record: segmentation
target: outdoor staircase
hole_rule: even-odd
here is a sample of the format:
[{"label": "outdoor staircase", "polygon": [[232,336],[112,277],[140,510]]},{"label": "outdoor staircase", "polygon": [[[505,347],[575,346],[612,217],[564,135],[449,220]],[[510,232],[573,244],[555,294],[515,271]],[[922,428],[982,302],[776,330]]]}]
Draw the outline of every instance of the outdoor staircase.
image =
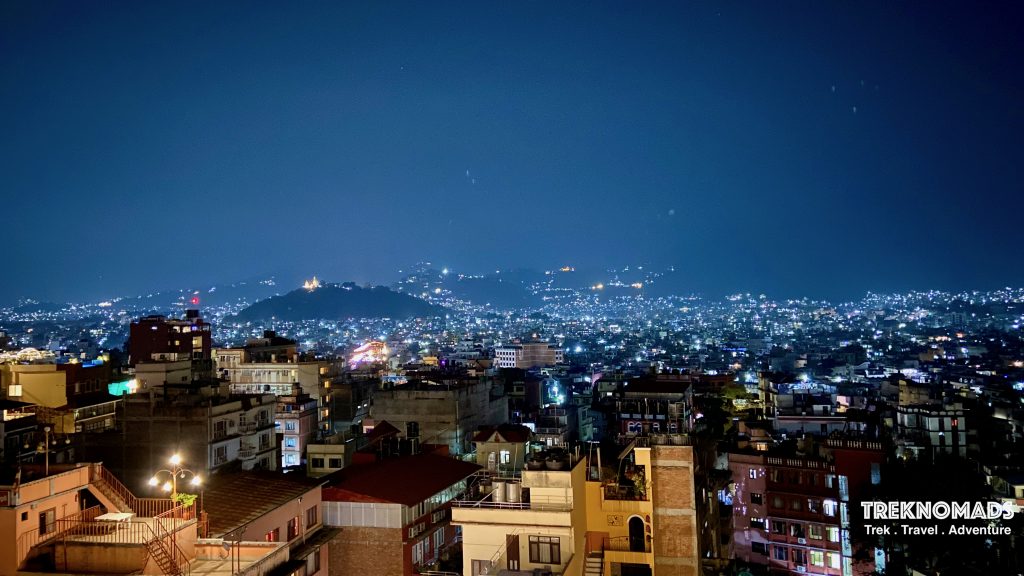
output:
[{"label": "outdoor staircase", "polygon": [[157,563],[160,568],[162,573],[168,576],[182,576],[183,572],[179,566],[174,560],[168,549],[160,538],[154,538],[147,542],[147,547],[151,556]]},{"label": "outdoor staircase", "polygon": [[122,487],[120,493],[117,487],[113,486],[107,478],[108,474],[93,474],[88,485],[89,490],[100,502],[108,512],[135,512],[125,498],[123,494],[128,491]]},{"label": "outdoor staircase", "polygon": [[587,556],[584,568],[584,576],[603,576],[603,572],[604,562],[603,553],[599,552],[594,552]]}]

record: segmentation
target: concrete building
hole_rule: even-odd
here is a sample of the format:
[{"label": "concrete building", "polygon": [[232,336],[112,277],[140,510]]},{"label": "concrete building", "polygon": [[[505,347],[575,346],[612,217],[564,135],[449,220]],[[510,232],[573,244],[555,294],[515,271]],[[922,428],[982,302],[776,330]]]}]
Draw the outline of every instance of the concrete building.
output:
[{"label": "concrete building", "polygon": [[137,498],[100,464],[80,464],[75,466],[51,467],[48,475],[33,469],[25,469],[22,478],[0,480],[0,576],[13,576],[18,573],[91,574],[122,574],[131,573],[170,576],[204,576],[216,574],[230,556],[232,573],[244,576],[259,576],[287,563],[289,550],[284,544],[197,538],[197,516],[194,506],[175,506],[172,500]]},{"label": "concrete building", "polygon": [[330,573],[328,552],[326,544],[335,531],[324,527],[323,522],[321,491],[323,482],[294,474],[265,471],[237,471],[231,473],[212,476],[204,487],[203,506],[209,519],[205,536],[231,542],[240,541],[281,542],[286,544],[290,551],[288,564],[282,569],[282,573],[304,576]]},{"label": "concrete building", "polygon": [[259,469],[274,470],[279,467],[280,457],[274,431],[275,425],[272,417],[278,400],[274,395],[248,396],[229,395],[225,384],[211,383],[203,385],[196,383],[185,387],[166,386],[125,396],[121,420],[121,433],[101,435],[81,447],[86,457],[106,462],[133,489],[148,490],[143,485],[150,471],[156,469],[172,453],[180,453],[190,464],[190,468],[205,476],[236,464],[243,469]]},{"label": "concrete building", "polygon": [[337,473],[323,489],[325,525],[341,529],[329,542],[331,568],[337,574],[358,574],[368,576],[410,576],[437,566],[440,561],[457,542],[457,533],[450,521],[450,502],[466,490],[468,479],[481,467],[436,453],[421,453],[404,456],[386,456],[375,462],[355,463]]},{"label": "concrete building", "polygon": [[452,454],[462,454],[469,451],[474,433],[479,427],[502,424],[507,421],[507,401],[501,393],[501,388],[486,380],[453,380],[448,383],[437,383],[427,380],[414,380],[405,385],[378,391],[374,394],[371,415],[375,422],[387,421],[401,430],[418,430],[418,436],[423,443],[447,444]]},{"label": "concrete building", "polygon": [[516,368],[525,369],[550,366],[561,364],[564,360],[564,352],[555,345],[542,342],[529,342],[495,347],[493,367],[502,368]]},{"label": "concrete building", "polygon": [[317,437],[317,401],[301,391],[298,385],[293,385],[293,393],[289,395],[278,395],[275,410],[275,425],[277,433],[281,435],[281,468],[299,466],[305,463],[307,446]]},{"label": "concrete building", "polygon": [[495,427],[491,426],[485,427],[477,431],[473,438],[477,464],[494,473],[520,471],[524,469],[531,433],[528,427],[520,425],[505,424]]},{"label": "concrete building", "polygon": [[602,470],[595,457],[579,458],[561,451],[559,458],[538,459],[528,456],[527,467],[519,477],[482,474],[453,509],[453,522],[463,527],[463,575],[509,576],[535,572],[576,576],[587,575],[648,576],[652,574],[701,575],[705,554],[718,533],[705,527],[717,516],[717,509],[701,504],[708,491],[701,489],[692,446],[654,445],[628,448],[610,470]]},{"label": "concrete building", "polygon": [[297,341],[281,337],[272,331],[266,331],[263,337],[250,340],[243,348],[217,349],[213,351],[217,376],[229,380],[233,394],[273,394],[277,396],[289,396],[293,394],[293,385],[298,385],[302,393],[317,401],[317,428],[322,436],[334,433],[335,429],[332,412],[331,382],[341,369],[337,362],[307,358],[299,354]]},{"label": "concrete building", "polygon": [[193,379],[210,378],[213,367],[211,357],[211,325],[203,320],[196,309],[186,310],[185,317],[180,319],[170,318],[159,315],[146,316],[132,323],[129,332],[129,365],[135,368],[139,362],[167,359],[171,356],[192,362]]},{"label": "concrete building", "polygon": [[572,459],[566,453],[563,460],[553,461],[542,469],[525,469],[519,478],[500,476],[480,476],[466,496],[455,503],[452,512],[452,522],[462,528],[463,554],[463,574],[467,576],[508,575],[533,572],[582,575],[586,559],[584,554],[587,528],[586,515],[586,465],[584,459]]}]

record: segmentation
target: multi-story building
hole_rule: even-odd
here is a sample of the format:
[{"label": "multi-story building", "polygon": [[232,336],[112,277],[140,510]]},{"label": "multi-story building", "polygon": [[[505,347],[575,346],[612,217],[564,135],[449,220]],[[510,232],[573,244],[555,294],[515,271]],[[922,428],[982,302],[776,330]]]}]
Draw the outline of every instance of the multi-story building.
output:
[{"label": "multi-story building", "polygon": [[377,461],[364,463],[345,468],[338,472],[323,489],[324,524],[341,529],[329,542],[331,568],[339,574],[358,574],[368,576],[411,576],[436,565],[457,542],[458,534],[451,522],[450,506],[452,501],[465,491],[468,479],[479,470],[479,466],[436,453],[421,453],[403,456],[386,456]]},{"label": "multi-story building", "polygon": [[213,352],[217,374],[230,382],[232,392],[238,394],[273,394],[277,396],[289,396],[293,394],[293,386],[298,385],[302,393],[317,401],[317,428],[322,436],[334,433],[335,429],[332,412],[331,385],[333,378],[339,373],[339,366],[336,362],[305,358],[299,353],[296,341],[278,336],[274,331],[266,331],[263,337],[250,340],[244,348],[217,349]]},{"label": "multi-story building", "polygon": [[495,347],[493,366],[500,368],[516,368],[525,369],[557,365],[564,361],[564,351],[555,345],[543,342],[529,342],[525,343],[512,344]]},{"label": "multi-story building", "polygon": [[305,462],[307,445],[317,436],[317,401],[301,391],[298,385],[294,385],[294,389],[291,395],[278,395],[275,411],[275,422],[277,433],[281,435],[281,467],[299,466]]},{"label": "multi-story building", "polygon": [[285,543],[290,551],[287,574],[298,576],[311,576],[330,573],[326,542],[329,536],[324,529],[321,492],[322,481],[309,479],[300,475],[266,471],[236,471],[210,477],[203,490],[203,504],[208,520],[203,536],[230,541],[252,541]]},{"label": "multi-story building", "polygon": [[176,506],[170,498],[138,498],[101,464],[50,466],[48,471],[26,467],[18,477],[0,477],[0,576],[14,576],[19,573],[86,574],[114,574],[135,573],[173,576],[215,573],[230,557],[232,573],[241,576],[258,576],[283,567],[289,558],[289,548],[283,543],[198,538],[196,505]]},{"label": "multi-story building", "polygon": [[897,455],[917,458],[922,457],[932,458],[937,453],[953,454],[962,458],[966,457],[968,448],[966,412],[961,404],[923,404],[921,405],[900,405],[897,409],[896,417]]},{"label": "multi-story building", "polygon": [[228,394],[226,385],[215,383],[203,385],[196,383],[187,388],[158,387],[124,396],[123,412],[119,415],[121,434],[103,435],[79,447],[88,458],[101,459],[133,488],[147,490],[143,485],[149,471],[159,468],[169,454],[178,452],[191,463],[190,468],[205,476],[238,462],[242,469],[261,469],[274,470],[279,468],[280,458],[274,431],[275,425],[273,417],[278,398],[270,394],[240,396]]},{"label": "multi-story building", "polygon": [[595,453],[579,459],[564,451],[545,458],[530,456],[521,475],[482,474],[453,509],[453,522],[463,527],[463,575],[511,576],[524,573],[543,573],[571,575],[614,574],[621,576],[648,576],[655,573],[684,576],[701,574],[704,562],[719,553],[710,547],[719,536],[713,524],[717,519],[718,509],[706,502],[710,493],[701,486],[699,465],[691,446],[657,445],[631,446],[614,465],[616,472],[612,477],[600,478],[604,472]]},{"label": "multi-story building", "polygon": [[189,309],[182,319],[168,318],[161,315],[146,316],[132,323],[129,332],[129,364],[134,367],[140,362],[165,359],[172,355],[177,358],[191,360],[193,379],[209,378],[213,367],[211,359],[211,325],[203,320],[196,309]]},{"label": "multi-story building", "polygon": [[584,550],[587,530],[586,513],[586,459],[572,459],[568,453],[562,453],[562,457],[522,471],[520,476],[480,475],[465,497],[456,502],[452,510],[452,522],[462,528],[463,556],[463,574],[469,576],[517,574],[534,572],[582,575],[585,562]]},{"label": "multi-story building", "polygon": [[438,383],[428,380],[412,380],[408,384],[374,392],[371,416],[375,422],[387,421],[401,430],[418,430],[419,437],[424,443],[446,444],[453,455],[468,452],[475,431],[482,426],[497,425],[505,422],[507,418],[507,404],[500,387],[487,380],[452,380],[448,383]]},{"label": "multi-story building", "polygon": [[733,557],[749,564],[767,566],[771,574],[798,574],[807,573],[848,576],[865,572],[855,564],[850,536],[850,504],[870,484],[880,482],[879,472],[884,453],[879,442],[835,438],[825,441],[826,454],[820,457],[792,456],[753,451],[730,453],[729,460],[734,486],[731,494],[733,517]]}]

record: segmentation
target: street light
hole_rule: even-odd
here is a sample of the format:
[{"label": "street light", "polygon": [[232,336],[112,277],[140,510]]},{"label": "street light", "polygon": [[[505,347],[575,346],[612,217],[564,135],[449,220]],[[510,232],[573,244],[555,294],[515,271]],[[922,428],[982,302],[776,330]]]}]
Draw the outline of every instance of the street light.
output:
[{"label": "street light", "polygon": [[177,488],[177,482],[179,478],[183,480],[190,474],[191,478],[189,485],[196,487],[200,486],[202,481],[200,476],[193,471],[182,466],[183,461],[180,455],[176,453],[170,457],[169,462],[172,468],[158,470],[149,481],[149,485],[155,487],[160,484],[160,476],[165,474],[167,478],[161,487],[163,491],[170,492],[171,499],[176,501],[178,493]]}]

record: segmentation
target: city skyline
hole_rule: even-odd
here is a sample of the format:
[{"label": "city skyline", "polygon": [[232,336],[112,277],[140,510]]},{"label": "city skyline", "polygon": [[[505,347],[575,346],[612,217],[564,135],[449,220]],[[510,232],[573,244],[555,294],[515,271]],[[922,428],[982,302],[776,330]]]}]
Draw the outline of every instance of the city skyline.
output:
[{"label": "city skyline", "polygon": [[0,168],[7,175],[4,200],[11,213],[6,240],[10,281],[0,287],[0,302],[82,300],[233,281],[273,272],[388,285],[401,267],[424,257],[474,274],[505,268],[606,267],[638,263],[677,268],[683,293],[763,292],[778,296],[851,299],[870,291],[987,289],[1024,284],[1024,272],[1011,265],[1024,234],[1018,221],[1022,78],[1014,70],[1022,48],[1020,8],[1013,5],[858,5],[786,3],[783,9],[728,4],[551,6],[407,5],[307,5],[299,9],[226,3],[92,6],[35,3],[4,6],[0,103],[5,111]]}]

